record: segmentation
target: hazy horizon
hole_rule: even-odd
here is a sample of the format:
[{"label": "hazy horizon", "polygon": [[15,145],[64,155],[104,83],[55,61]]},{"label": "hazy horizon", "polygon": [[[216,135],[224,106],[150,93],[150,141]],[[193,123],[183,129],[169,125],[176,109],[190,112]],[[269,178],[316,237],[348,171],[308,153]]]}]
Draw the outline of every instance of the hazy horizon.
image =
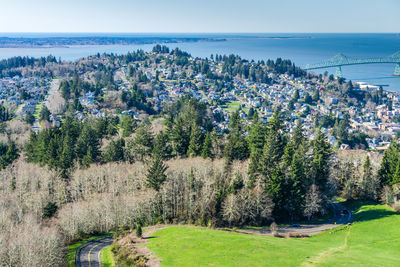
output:
[{"label": "hazy horizon", "polygon": [[400,30],[397,32],[177,32],[120,32],[116,31],[112,32],[100,32],[102,31],[96,32],[97,31],[89,32],[66,32],[68,31],[62,32],[63,31],[57,32],[44,32],[46,31],[40,32],[41,31],[33,32],[9,32],[3,31],[5,32],[0,32],[0,34],[33,34],[31,35],[40,34],[77,34],[81,35],[88,34],[124,34],[131,35],[138,34],[136,35],[155,34],[163,34],[167,35],[174,34],[180,34],[184,35],[189,34],[204,35],[208,34],[213,35],[237,35],[239,34],[244,35],[277,34],[297,34],[295,35],[304,34],[341,34],[345,35],[358,34],[383,34],[381,35],[390,34],[400,34]]},{"label": "hazy horizon", "polygon": [[43,0],[30,1],[26,0],[4,0],[2,4],[2,15],[0,19],[0,32],[5,33],[197,33],[346,33],[396,33],[400,24],[400,1],[392,0],[383,0],[378,2],[373,0],[339,0],[332,2],[324,2],[313,0],[302,1],[288,0],[278,2],[269,0],[249,0],[245,1],[235,0],[222,0],[218,1],[204,0],[200,2],[192,0],[183,1],[177,0],[160,1],[116,0],[112,2],[104,0],[89,0],[85,1],[75,0],[61,0],[57,1]]}]

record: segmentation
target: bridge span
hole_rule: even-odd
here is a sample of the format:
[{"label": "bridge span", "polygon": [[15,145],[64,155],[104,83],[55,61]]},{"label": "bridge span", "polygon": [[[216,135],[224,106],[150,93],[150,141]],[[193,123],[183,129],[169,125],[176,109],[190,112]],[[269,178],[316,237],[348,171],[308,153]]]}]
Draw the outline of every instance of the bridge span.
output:
[{"label": "bridge span", "polygon": [[393,75],[400,76],[400,51],[399,51],[391,55],[385,57],[360,59],[352,58],[340,53],[333,57],[323,62],[318,63],[314,64],[307,64],[304,69],[306,70],[321,69],[327,68],[336,67],[336,77],[342,77],[342,71],[340,67],[350,65],[373,64],[384,64],[388,63],[391,64],[395,64],[395,67]]}]

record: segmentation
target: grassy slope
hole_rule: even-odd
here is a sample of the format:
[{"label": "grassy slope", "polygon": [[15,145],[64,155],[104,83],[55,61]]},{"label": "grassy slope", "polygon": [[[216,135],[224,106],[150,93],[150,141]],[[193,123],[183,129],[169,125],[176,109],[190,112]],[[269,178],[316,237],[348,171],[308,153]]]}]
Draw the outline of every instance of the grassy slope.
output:
[{"label": "grassy slope", "polygon": [[337,252],[334,257],[327,258],[324,262],[323,266],[336,266],[340,265],[359,266],[400,266],[400,214],[396,213],[384,206],[371,204],[360,206],[356,204],[352,206],[358,210],[355,214],[355,218],[358,222],[351,227],[351,232],[348,239],[347,247],[342,250]]},{"label": "grassy slope", "polygon": [[104,267],[111,267],[115,266],[113,255],[112,250],[111,252],[112,246],[109,246],[105,248],[101,251],[101,266]]},{"label": "grassy slope", "polygon": [[150,250],[162,259],[162,266],[187,266],[189,262],[191,266],[394,266],[399,265],[400,261],[400,216],[382,205],[362,205],[358,203],[352,203],[352,208],[357,211],[354,216],[356,221],[348,230],[341,226],[342,230],[333,232],[329,231],[307,239],[282,239],[270,237],[250,235],[191,227],[171,227],[163,229],[155,233],[149,243]]}]

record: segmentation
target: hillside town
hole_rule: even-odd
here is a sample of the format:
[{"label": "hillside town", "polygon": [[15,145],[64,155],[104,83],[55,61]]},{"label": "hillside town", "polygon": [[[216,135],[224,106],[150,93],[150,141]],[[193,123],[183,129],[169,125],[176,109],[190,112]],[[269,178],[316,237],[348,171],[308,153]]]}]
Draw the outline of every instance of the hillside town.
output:
[{"label": "hillside town", "polygon": [[[340,121],[346,118],[348,125],[346,134],[363,134],[365,149],[384,150],[400,130],[400,97],[397,93],[384,91],[380,88],[352,82],[326,75],[291,75],[287,73],[280,73],[272,69],[266,72],[266,82],[256,81],[253,67],[263,63],[234,58],[237,63],[246,65],[248,74],[232,75],[230,79],[226,79],[226,60],[217,55],[207,59],[198,59],[178,50],[163,53],[153,49],[152,53],[136,52],[143,57],[126,64],[122,58],[117,58],[113,55],[92,56],[74,63],[59,62],[60,65],[75,64],[75,75],[81,80],[93,84],[99,72],[99,65],[110,73],[103,72],[114,85],[97,82],[98,91],[87,90],[76,98],[81,108],[74,110],[76,117],[81,120],[93,117],[103,117],[112,114],[120,116],[132,116],[138,121],[148,116],[149,112],[134,106],[127,105],[121,101],[121,95],[131,93],[132,87],[138,85],[144,96],[143,100],[155,114],[163,113],[164,108],[181,97],[188,95],[207,104],[215,119],[213,123],[216,130],[221,134],[228,129],[231,114],[237,110],[245,123],[250,124],[255,113],[266,123],[277,107],[285,116],[288,129],[293,130],[298,120],[302,122],[307,136],[313,138],[314,128],[320,126],[333,147],[349,150],[355,146],[338,139],[335,129]],[[24,120],[28,114],[34,115],[36,121],[31,125],[34,131],[60,124],[67,107],[65,100],[60,97],[54,98],[54,94],[61,95],[59,88],[50,91],[51,84],[70,79],[72,74],[68,73],[62,77],[26,75],[0,78],[0,97],[4,105],[11,109],[15,119]],[[39,115],[44,104],[51,110],[50,123],[40,122]],[[59,101],[56,111],[50,107],[56,99]],[[361,99],[356,96],[375,95],[370,99]],[[178,60],[185,59],[185,64],[181,64]],[[344,88],[348,91],[344,94],[340,91]],[[214,77],[222,77],[220,80]]]}]

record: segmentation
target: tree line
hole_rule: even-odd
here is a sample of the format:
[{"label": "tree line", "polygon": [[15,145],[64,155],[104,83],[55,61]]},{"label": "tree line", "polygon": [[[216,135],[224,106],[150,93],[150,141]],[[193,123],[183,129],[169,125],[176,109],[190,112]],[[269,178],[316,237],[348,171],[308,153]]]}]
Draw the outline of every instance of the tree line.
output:
[{"label": "tree line", "polygon": [[[16,57],[12,57],[7,59],[0,60],[0,77],[14,76],[15,75],[21,74],[21,72],[16,70],[11,70],[14,69],[22,67],[32,67],[37,66],[42,67],[46,65],[48,63],[58,63],[57,59],[53,56],[49,55],[50,56],[37,58],[26,56],[22,57],[20,56]],[[9,75],[12,74],[14,75]]]}]

